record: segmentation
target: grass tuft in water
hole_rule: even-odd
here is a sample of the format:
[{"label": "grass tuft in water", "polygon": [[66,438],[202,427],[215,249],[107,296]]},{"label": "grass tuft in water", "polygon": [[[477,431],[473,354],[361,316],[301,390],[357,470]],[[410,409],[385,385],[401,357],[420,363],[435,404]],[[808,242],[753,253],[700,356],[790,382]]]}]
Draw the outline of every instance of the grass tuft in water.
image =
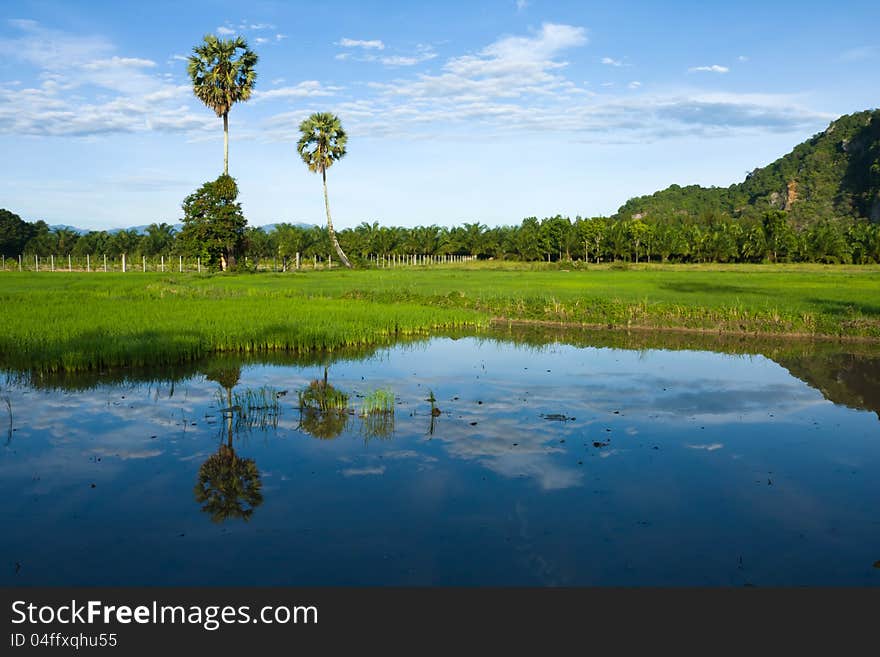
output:
[{"label": "grass tuft in water", "polygon": [[378,414],[394,414],[395,397],[393,391],[389,389],[377,389],[364,396],[361,408],[361,416],[365,417]]},{"label": "grass tuft in water", "polygon": [[345,411],[348,405],[348,395],[325,381],[315,379],[306,388],[298,392],[299,400],[299,406],[301,410],[309,409],[322,412],[333,411]]}]

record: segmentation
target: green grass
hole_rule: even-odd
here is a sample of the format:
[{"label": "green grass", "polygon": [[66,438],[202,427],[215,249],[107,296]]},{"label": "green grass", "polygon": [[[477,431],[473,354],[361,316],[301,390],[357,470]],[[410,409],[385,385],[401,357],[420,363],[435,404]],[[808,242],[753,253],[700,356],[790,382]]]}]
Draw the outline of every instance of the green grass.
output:
[{"label": "green grass", "polygon": [[393,391],[389,389],[377,389],[365,395],[362,402],[361,409],[361,416],[388,413],[394,413],[394,409],[395,397]]},{"label": "green grass", "polygon": [[425,335],[441,329],[457,327],[484,328],[494,318],[636,328],[681,328],[735,334],[838,336],[880,339],[880,267],[789,265],[630,266],[624,270],[601,266],[479,264],[468,267],[451,267],[211,276],[130,273],[126,274],[0,273],[0,365],[16,369],[61,370],[105,369],[117,366],[160,366],[198,359],[213,353],[284,351],[304,353],[389,343],[404,336]]},{"label": "green grass", "polygon": [[388,343],[403,336],[426,334],[433,329],[486,324],[486,317],[475,311],[456,309],[440,310],[415,303],[373,302],[329,298],[307,289],[314,277],[275,277],[268,286],[261,276],[220,277],[114,274],[19,274],[3,275],[0,287],[0,364],[17,369],[73,370],[104,369],[119,366],[154,366],[198,359],[212,353],[282,351],[296,352],[331,351],[346,347]]}]

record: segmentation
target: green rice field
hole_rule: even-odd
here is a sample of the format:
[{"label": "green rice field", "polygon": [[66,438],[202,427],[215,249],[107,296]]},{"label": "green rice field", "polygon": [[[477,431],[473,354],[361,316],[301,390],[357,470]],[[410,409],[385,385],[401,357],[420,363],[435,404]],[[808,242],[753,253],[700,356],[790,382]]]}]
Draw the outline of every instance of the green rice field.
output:
[{"label": "green rice field", "polygon": [[0,366],[51,371],[170,364],[201,358],[212,353],[282,351],[302,353],[387,343],[404,336],[425,335],[441,329],[462,328],[479,331],[500,320],[534,321],[621,329],[684,329],[716,333],[849,338],[880,341],[880,267],[797,265],[570,267],[476,263],[470,266],[343,271],[310,271],[269,274],[214,275],[141,273],[5,273],[0,276]]}]

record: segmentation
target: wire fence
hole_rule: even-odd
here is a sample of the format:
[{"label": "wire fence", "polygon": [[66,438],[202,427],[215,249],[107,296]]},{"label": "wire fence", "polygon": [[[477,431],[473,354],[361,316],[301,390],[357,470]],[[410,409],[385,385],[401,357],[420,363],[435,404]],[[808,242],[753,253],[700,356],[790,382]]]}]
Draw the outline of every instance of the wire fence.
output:
[{"label": "wire fence", "polygon": [[[211,270],[201,259],[175,255],[143,256],[113,255],[90,255],[42,256],[31,254],[15,256],[0,256],[0,272],[86,272],[91,273],[118,272],[207,273]],[[473,255],[447,254],[370,254],[365,257],[354,258],[359,266],[381,269],[407,267],[420,267],[461,264],[474,261],[478,258]],[[341,264],[330,255],[323,257],[315,255],[307,257],[297,253],[289,257],[280,256],[259,258],[245,257],[238,262],[250,271],[284,272],[299,270],[337,269]]]}]

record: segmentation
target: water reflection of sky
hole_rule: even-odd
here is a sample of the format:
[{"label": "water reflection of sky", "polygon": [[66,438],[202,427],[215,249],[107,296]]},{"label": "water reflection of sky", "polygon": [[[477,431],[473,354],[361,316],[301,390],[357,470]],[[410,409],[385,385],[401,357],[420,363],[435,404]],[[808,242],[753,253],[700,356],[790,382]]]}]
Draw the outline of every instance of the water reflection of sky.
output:
[{"label": "water reflection of sky", "polygon": [[[358,409],[361,395],[380,387],[392,388],[397,398],[393,438],[369,437],[355,415],[339,438],[319,441],[300,430],[295,391],[324,375],[319,367],[245,366],[235,391],[266,385],[283,392],[278,428],[237,432],[232,443],[239,458],[253,459],[261,475],[263,500],[250,521],[211,522],[192,496],[199,469],[228,437],[216,400],[218,385],[200,376],[174,384],[103,386],[82,393],[3,386],[0,397],[10,399],[16,432],[0,454],[0,488],[6,503],[0,511],[4,532],[0,584],[723,584],[879,584],[880,518],[873,507],[880,485],[871,475],[880,461],[876,416],[835,405],[770,359],[703,352],[631,351],[550,345],[537,349],[467,338],[438,340],[381,351],[368,360],[330,366],[328,381],[350,394],[350,405]],[[428,397],[432,392],[442,413],[432,421]]]}]

